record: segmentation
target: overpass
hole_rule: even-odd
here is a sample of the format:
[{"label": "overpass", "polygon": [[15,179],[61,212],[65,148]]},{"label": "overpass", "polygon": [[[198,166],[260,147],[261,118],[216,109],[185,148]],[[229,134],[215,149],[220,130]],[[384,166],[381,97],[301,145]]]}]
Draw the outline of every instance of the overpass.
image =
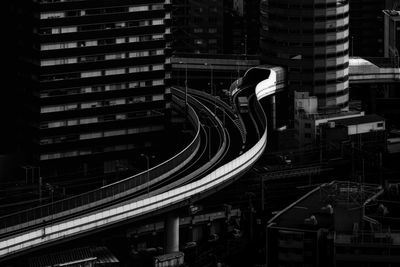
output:
[{"label": "overpass", "polygon": [[400,68],[394,66],[389,58],[367,58],[353,57],[349,59],[349,77],[350,83],[356,84],[375,83],[389,83],[400,82]]},{"label": "overpass", "polygon": [[[158,214],[164,214],[179,207],[189,205],[193,202],[217,191],[236,180],[254,164],[262,154],[267,144],[267,135],[266,116],[258,102],[268,97],[270,101],[272,125],[275,125],[275,94],[284,90],[286,84],[285,71],[282,67],[263,65],[249,69],[244,76],[233,83],[230,89],[233,109],[219,100],[204,94],[191,92],[187,98],[189,105],[185,104],[186,95],[182,88],[173,88],[174,100],[182,110],[186,110],[189,119],[194,126],[195,134],[191,143],[177,155],[147,171],[87,193],[39,207],[0,217],[0,262],[37,248],[65,241],[122,224]],[[377,82],[399,82],[399,68],[380,67],[371,62],[358,59],[350,59],[350,82],[372,81]],[[170,234],[172,244],[166,250],[176,250],[178,239],[175,233],[180,230],[175,217],[168,216],[167,230]],[[239,110],[237,100],[239,96],[248,97],[251,111],[245,114]],[[224,129],[228,122],[241,137],[237,140],[230,140],[231,134]],[[218,136],[218,143],[211,158],[211,133]],[[219,109],[220,117],[216,116]]]},{"label": "overpass", "polygon": [[[75,238],[122,224],[157,214],[164,214],[179,207],[184,206],[215,192],[237,179],[253,165],[263,153],[267,142],[267,135],[266,118],[259,104],[257,118],[258,137],[251,140],[245,140],[247,133],[240,115],[219,100],[208,101],[203,99],[206,104],[198,100],[207,96],[188,97],[189,106],[185,107],[185,95],[183,90],[174,88],[174,99],[182,108],[187,110],[189,119],[193,123],[195,130],[195,136],[191,143],[182,151],[172,158],[149,170],[115,183],[90,192],[43,206],[9,215],[0,218],[0,261],[14,257],[31,250]],[[276,72],[267,66],[261,66],[248,71],[244,78],[236,83],[237,92],[249,92],[255,89],[256,93],[255,104],[262,98],[275,94],[277,87]],[[211,127],[214,135],[218,134],[219,143],[212,158],[208,157],[209,161],[200,163],[196,158],[207,158],[203,142],[211,149],[209,144]],[[172,243],[165,249],[176,250],[178,241],[176,235],[177,227],[176,218],[168,216],[167,227]],[[260,73],[260,77],[264,76],[256,86],[246,84],[246,77],[255,72]],[[241,138],[237,140],[230,140],[230,134],[224,128],[230,123]],[[212,105],[223,113],[223,121],[211,111]],[[208,135],[205,129],[207,123],[214,124],[208,126]],[[206,114],[203,119],[201,113]]]}]

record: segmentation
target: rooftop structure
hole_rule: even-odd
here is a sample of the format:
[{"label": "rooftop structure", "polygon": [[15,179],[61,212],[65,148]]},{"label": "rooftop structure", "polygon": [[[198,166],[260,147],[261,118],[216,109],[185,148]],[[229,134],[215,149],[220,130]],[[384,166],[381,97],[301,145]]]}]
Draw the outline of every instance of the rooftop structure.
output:
[{"label": "rooftop structure", "polygon": [[400,263],[400,258],[397,253],[400,248],[400,236],[399,227],[396,223],[400,217],[398,202],[399,196],[399,184],[389,184],[384,188],[378,185],[335,181],[319,186],[280,212],[268,222],[267,231],[267,263],[272,266],[296,262],[310,266],[348,266],[355,263],[365,267],[371,262],[380,266],[392,266]]},{"label": "rooftop structure", "polygon": [[400,52],[400,4],[393,6],[397,9],[383,10],[384,16],[385,33],[384,42],[384,47],[385,47],[384,51],[385,57],[391,58],[393,62],[396,67],[400,67],[399,58]]}]

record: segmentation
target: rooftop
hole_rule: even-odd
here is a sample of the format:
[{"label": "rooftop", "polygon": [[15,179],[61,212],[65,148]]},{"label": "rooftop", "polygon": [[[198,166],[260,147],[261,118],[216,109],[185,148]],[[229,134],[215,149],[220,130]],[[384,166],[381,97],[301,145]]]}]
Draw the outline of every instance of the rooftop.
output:
[{"label": "rooftop", "polygon": [[115,266],[115,264],[119,263],[118,259],[113,255],[107,247],[81,247],[49,254],[36,257],[29,259],[29,267],[59,266],[68,265],[75,265],[83,264],[91,262],[97,264],[109,264],[106,266]]},{"label": "rooftop", "polygon": [[312,231],[322,228],[329,229],[334,227],[334,216],[335,208],[344,204],[348,208],[361,207],[375,197],[382,191],[381,187],[377,185],[363,184],[348,182],[334,181],[330,183],[323,184],[311,191],[295,202],[280,212],[269,221],[269,225],[273,223],[275,227],[292,228]]},{"label": "rooftop", "polygon": [[392,18],[393,20],[400,21],[400,10],[383,10],[384,13]]},{"label": "rooftop", "polygon": [[343,119],[337,119],[332,121],[336,123],[334,124],[338,124],[346,126],[356,125],[363,124],[371,123],[376,122],[381,122],[386,120],[382,117],[378,115],[374,114],[371,114],[363,116],[347,118]]}]

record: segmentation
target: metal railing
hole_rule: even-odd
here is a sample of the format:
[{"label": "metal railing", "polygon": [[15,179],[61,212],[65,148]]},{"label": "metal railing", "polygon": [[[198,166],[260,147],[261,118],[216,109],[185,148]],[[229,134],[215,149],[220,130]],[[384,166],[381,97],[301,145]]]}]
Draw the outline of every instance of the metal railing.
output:
[{"label": "metal railing", "polygon": [[[188,116],[195,129],[196,134],[191,143],[175,156],[160,164],[140,173],[101,188],[68,198],[44,205],[25,210],[4,216],[0,217],[0,236],[9,232],[38,224],[42,224],[47,221],[56,219],[68,215],[86,210],[96,206],[103,205],[143,189],[145,189],[146,185],[156,178],[166,177],[179,169],[176,167],[184,164],[181,163],[187,162],[198,147],[200,143],[200,124],[199,119],[195,111],[189,105],[188,110]],[[182,103],[177,104],[182,105]]]}]

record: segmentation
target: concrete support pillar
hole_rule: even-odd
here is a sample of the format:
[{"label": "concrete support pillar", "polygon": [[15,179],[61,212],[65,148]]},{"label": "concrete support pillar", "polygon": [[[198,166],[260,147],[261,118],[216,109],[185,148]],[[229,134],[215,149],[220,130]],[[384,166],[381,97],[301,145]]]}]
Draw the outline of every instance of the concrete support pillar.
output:
[{"label": "concrete support pillar", "polygon": [[172,213],[168,214],[165,220],[165,228],[164,226],[165,232],[165,254],[171,253],[180,251],[179,250],[179,216],[176,215]]},{"label": "concrete support pillar", "polygon": [[277,117],[276,112],[276,97],[277,96],[273,95],[272,94],[270,102],[271,108],[271,125],[273,130],[276,130],[276,121]]}]

